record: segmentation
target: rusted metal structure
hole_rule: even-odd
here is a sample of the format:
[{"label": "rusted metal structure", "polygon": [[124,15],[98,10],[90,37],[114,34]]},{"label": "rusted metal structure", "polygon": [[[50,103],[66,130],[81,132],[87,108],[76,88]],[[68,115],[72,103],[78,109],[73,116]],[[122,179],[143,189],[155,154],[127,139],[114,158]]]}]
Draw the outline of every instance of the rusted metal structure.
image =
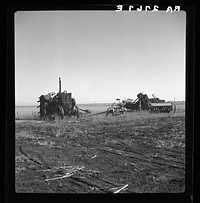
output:
[{"label": "rusted metal structure", "polygon": [[148,111],[151,113],[167,113],[171,112],[175,113],[176,108],[175,104],[173,104],[170,102],[165,102],[165,100],[161,100],[154,95],[153,94],[153,98],[148,98],[147,94],[138,93],[137,98],[135,101],[129,99],[127,100],[123,100],[122,103],[123,106],[130,110],[135,111],[147,110]]},{"label": "rusted metal structure", "polygon": [[127,111],[127,109],[121,105],[116,105],[109,107],[106,112],[106,116],[110,114],[114,115],[112,116],[121,115],[126,115]]},{"label": "rusted metal structure", "polygon": [[48,119],[55,119],[56,115],[57,116],[62,119],[67,115],[68,116],[75,116],[78,118],[80,114],[79,111],[78,107],[76,106],[76,102],[74,98],[72,98],[72,94],[65,91],[61,92],[61,78],[59,78],[59,91],[57,94],[53,92],[50,93],[45,95],[41,95],[39,98],[40,105],[38,106],[39,110],[40,118],[44,120]]}]

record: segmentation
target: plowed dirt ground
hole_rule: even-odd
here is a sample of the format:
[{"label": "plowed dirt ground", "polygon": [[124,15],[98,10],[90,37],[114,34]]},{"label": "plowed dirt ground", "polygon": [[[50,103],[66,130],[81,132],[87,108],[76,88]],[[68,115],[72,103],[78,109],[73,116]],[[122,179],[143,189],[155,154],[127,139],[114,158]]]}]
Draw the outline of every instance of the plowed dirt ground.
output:
[{"label": "plowed dirt ground", "polygon": [[88,116],[83,116],[77,120],[73,118],[51,122],[47,121],[27,120],[16,120],[16,140],[15,145],[16,149],[15,164],[15,190],[19,193],[164,193],[177,193],[184,192],[185,188],[185,117],[184,113],[171,115],[163,114],[138,113],[132,112],[124,116],[117,116],[115,117],[102,115],[90,117]]}]

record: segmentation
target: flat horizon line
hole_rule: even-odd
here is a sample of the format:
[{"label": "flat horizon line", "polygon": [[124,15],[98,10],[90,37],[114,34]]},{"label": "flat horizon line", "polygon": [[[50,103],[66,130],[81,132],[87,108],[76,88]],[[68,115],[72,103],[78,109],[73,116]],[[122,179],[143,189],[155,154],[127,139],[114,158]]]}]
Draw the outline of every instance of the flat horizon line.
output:
[{"label": "flat horizon line", "polygon": [[[100,105],[107,104],[111,104],[114,102],[92,102],[94,103],[91,102],[89,103],[77,103],[77,105]],[[15,107],[25,107],[30,106],[28,107],[33,106],[35,106],[33,107],[38,106],[40,105],[38,104],[39,105],[31,104],[25,104],[21,105],[15,105]],[[175,101],[175,103],[185,103],[185,101]],[[168,102],[167,100],[166,102]]]},{"label": "flat horizon line", "polygon": [[[94,103],[90,102],[92,103],[77,103],[77,105],[92,105],[105,104],[111,104],[114,102],[92,102]],[[23,106],[39,106],[39,103],[38,105],[32,104],[24,104],[20,105],[15,105],[16,107]]]}]

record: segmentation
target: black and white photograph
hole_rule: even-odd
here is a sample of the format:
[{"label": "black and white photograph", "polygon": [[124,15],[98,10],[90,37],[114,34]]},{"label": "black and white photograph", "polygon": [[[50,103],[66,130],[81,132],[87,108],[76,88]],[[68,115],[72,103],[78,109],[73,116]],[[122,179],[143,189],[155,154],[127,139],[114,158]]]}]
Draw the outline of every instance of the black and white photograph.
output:
[{"label": "black and white photograph", "polygon": [[174,193],[184,193],[186,189],[186,97],[186,12],[178,7],[172,7],[167,10],[160,10],[156,7],[146,10],[142,6],[135,10],[130,6],[124,11],[121,5],[116,6],[116,10],[23,10],[15,12],[14,17],[15,107],[15,193],[92,194],[98,193],[118,194],[149,193],[153,194]]}]

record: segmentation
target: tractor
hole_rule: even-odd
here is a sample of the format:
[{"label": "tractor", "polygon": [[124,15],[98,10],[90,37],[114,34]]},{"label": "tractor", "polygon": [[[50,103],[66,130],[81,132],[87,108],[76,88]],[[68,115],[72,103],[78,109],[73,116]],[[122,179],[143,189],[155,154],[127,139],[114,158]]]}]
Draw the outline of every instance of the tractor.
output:
[{"label": "tractor", "polygon": [[72,117],[70,116],[76,116],[78,119],[80,114],[78,107],[77,107],[75,99],[73,98],[71,93],[67,93],[67,91],[65,91],[61,92],[61,78],[59,78],[59,91],[57,94],[53,92],[50,93],[45,95],[41,95],[39,98],[40,105],[38,106],[39,110],[40,118],[43,120],[45,120],[49,118],[50,120],[54,120],[56,116],[57,117],[61,119],[62,119],[66,116]]}]

